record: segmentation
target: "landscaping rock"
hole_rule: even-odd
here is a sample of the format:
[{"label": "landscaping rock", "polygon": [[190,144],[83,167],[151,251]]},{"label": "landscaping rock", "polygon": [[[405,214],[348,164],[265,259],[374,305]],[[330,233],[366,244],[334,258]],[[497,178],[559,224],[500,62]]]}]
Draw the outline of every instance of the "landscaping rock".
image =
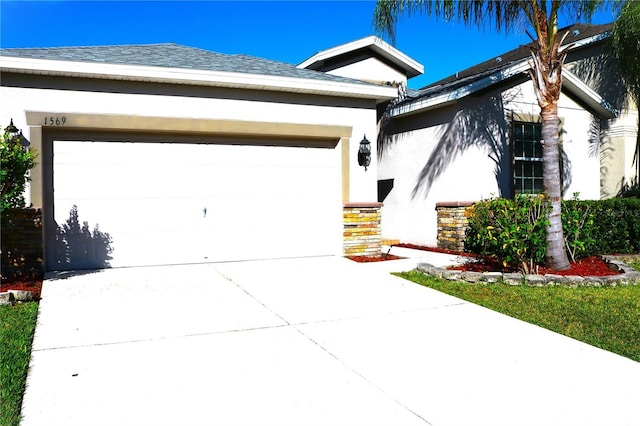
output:
[{"label": "landscaping rock", "polygon": [[531,286],[544,286],[547,282],[544,276],[542,275],[531,274],[525,276],[525,284]]},{"label": "landscaping rock", "polygon": [[586,277],[583,284],[586,286],[597,287],[602,287],[604,283],[604,282],[601,277]]},{"label": "landscaping rock", "polygon": [[427,263],[422,263],[417,266],[418,270],[424,273],[437,278],[442,278],[442,275],[444,271],[444,269],[437,267]]},{"label": "landscaping rock", "polygon": [[511,285],[522,285],[524,276],[520,273],[507,273],[503,274],[503,280],[506,284]]},{"label": "landscaping rock", "polygon": [[20,290],[9,290],[9,293],[13,295],[14,300],[20,302],[26,302],[33,301],[34,299],[34,293],[30,291]]},{"label": "landscaping rock", "polygon": [[434,266],[428,263],[419,263],[417,266],[418,271],[427,272],[427,269],[432,268]]},{"label": "landscaping rock", "polygon": [[562,275],[552,274],[546,274],[544,277],[547,284],[548,285],[561,285],[565,284],[564,278]]},{"label": "landscaping rock", "polygon": [[431,276],[450,280],[465,281],[471,283],[492,283],[503,282],[509,285],[552,286],[556,285],[573,287],[582,286],[598,287],[634,284],[640,285],[640,273],[618,259],[613,259],[605,257],[612,267],[611,269],[624,272],[618,275],[601,277],[597,276],[584,277],[575,275],[560,275],[554,274],[540,275],[536,274],[526,275],[520,273],[482,272],[451,270],[436,267],[427,263],[422,263],[417,266],[418,270]]},{"label": "landscaping rock", "polygon": [[467,282],[472,283],[477,283],[483,281],[483,273],[468,271],[466,271],[461,274],[461,279]]},{"label": "landscaping rock", "polygon": [[450,280],[459,280],[461,279],[462,271],[456,270],[444,270],[442,276],[442,278]]},{"label": "landscaping rock", "polygon": [[488,283],[495,283],[503,281],[503,274],[500,272],[486,272],[482,274],[482,280]]},{"label": "landscaping rock", "polygon": [[576,286],[583,285],[585,280],[583,277],[574,275],[568,275],[563,277],[565,286],[566,285],[572,286]]},{"label": "landscaping rock", "polygon": [[0,293],[0,306],[3,306],[12,305],[14,297],[12,293],[7,292],[4,292]]}]

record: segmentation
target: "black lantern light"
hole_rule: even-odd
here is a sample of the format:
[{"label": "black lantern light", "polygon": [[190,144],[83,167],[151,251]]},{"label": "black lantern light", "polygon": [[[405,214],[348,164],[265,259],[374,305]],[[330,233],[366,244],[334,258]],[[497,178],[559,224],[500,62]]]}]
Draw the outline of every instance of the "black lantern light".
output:
[{"label": "black lantern light", "polygon": [[365,167],[365,172],[370,164],[371,160],[371,150],[370,141],[368,141],[365,134],[363,139],[360,143],[358,153],[358,164]]},{"label": "black lantern light", "polygon": [[21,144],[23,148],[27,148],[30,144],[30,142],[22,133],[22,131],[15,127],[15,126],[11,118],[9,126],[5,127],[5,132],[7,132],[11,141],[17,142]]},{"label": "black lantern light", "polygon": [[7,132],[10,139],[12,139],[18,136],[19,131],[15,126],[12,119],[10,121],[9,127],[8,125],[5,129],[5,132]]}]

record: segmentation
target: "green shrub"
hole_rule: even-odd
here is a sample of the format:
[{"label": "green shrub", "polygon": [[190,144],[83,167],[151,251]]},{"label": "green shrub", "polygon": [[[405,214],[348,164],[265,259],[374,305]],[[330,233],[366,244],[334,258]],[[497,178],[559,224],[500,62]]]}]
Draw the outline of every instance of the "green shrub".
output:
[{"label": "green shrub", "polygon": [[573,263],[578,258],[589,255],[595,243],[593,236],[594,222],[594,217],[593,206],[586,202],[582,202],[578,200],[578,193],[574,193],[573,199],[569,200],[564,200],[562,204],[562,216],[563,232],[567,253]]},{"label": "green shrub", "polygon": [[592,228],[587,231],[591,238],[585,255],[593,255],[640,252],[640,198],[614,198],[605,200],[589,201],[578,201],[579,205],[588,206],[593,214],[593,221]]},{"label": "green shrub", "polygon": [[20,131],[14,127],[12,120],[6,128],[0,141],[0,192],[1,196],[0,205],[0,211],[10,208],[17,208],[24,207],[24,201],[23,194],[27,182],[29,181],[28,172],[35,164],[36,152],[28,149],[24,145],[28,143]]},{"label": "green shrub", "polygon": [[[497,198],[475,204],[469,211],[469,227],[466,234],[465,249],[471,252],[497,258],[506,266],[517,268],[527,273],[545,261],[546,245],[547,205],[542,197],[532,197],[520,195],[513,199]],[[607,254],[640,253],[640,198],[618,198],[603,200],[579,200],[575,193],[573,199],[563,201],[562,210],[563,230],[567,252],[572,261],[588,256]]]},{"label": "green shrub", "polygon": [[465,248],[470,251],[478,254],[496,257],[506,266],[523,270],[528,273],[536,266],[543,262],[546,251],[546,227],[548,223],[547,216],[548,206],[542,197],[537,197],[518,195],[513,199],[498,198],[477,203],[470,209],[469,220],[469,226],[466,237]]}]

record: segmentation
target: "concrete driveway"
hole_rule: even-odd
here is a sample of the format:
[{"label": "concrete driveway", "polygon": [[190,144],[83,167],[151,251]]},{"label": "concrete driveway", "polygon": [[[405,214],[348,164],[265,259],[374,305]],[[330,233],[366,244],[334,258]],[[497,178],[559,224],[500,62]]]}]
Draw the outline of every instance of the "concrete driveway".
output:
[{"label": "concrete driveway", "polygon": [[23,425],[203,425],[595,425],[640,424],[640,364],[387,274],[389,269],[407,269],[412,263],[357,264],[342,258],[311,258],[217,264],[114,269],[47,280],[44,287],[23,409]]}]

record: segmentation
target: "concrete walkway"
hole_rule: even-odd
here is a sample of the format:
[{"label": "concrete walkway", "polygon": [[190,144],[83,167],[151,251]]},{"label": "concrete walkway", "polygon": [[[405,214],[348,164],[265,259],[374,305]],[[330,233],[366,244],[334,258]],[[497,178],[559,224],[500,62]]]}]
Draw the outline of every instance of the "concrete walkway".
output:
[{"label": "concrete walkway", "polygon": [[[640,425],[640,364],[387,274],[390,269],[412,269],[417,259],[360,265],[340,257],[198,265],[113,269],[45,281],[23,409],[23,425],[477,425]],[[427,254],[429,263],[456,261],[444,255]]]}]

